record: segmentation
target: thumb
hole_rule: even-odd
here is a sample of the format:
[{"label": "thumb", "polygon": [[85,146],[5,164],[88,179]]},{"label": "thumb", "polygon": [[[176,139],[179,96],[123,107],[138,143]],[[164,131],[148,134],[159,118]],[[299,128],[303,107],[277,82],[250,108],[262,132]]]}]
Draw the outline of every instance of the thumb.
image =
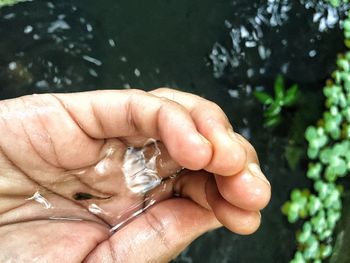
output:
[{"label": "thumb", "polygon": [[189,200],[179,198],[165,201],[160,203],[149,209],[140,216],[117,232],[109,239],[98,245],[85,260],[85,262],[167,262],[174,258],[194,240],[201,235],[220,226],[220,224],[216,219],[212,212],[201,207]]}]

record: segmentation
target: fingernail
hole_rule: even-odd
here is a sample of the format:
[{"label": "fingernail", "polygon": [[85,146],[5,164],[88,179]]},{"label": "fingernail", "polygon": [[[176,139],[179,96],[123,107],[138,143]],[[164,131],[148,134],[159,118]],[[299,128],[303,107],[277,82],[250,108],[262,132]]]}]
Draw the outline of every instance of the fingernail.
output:
[{"label": "fingernail", "polygon": [[248,164],[248,169],[252,175],[260,179],[266,183],[270,186],[271,186],[269,181],[267,179],[262,172],[260,168],[260,166],[255,163],[252,163]]}]

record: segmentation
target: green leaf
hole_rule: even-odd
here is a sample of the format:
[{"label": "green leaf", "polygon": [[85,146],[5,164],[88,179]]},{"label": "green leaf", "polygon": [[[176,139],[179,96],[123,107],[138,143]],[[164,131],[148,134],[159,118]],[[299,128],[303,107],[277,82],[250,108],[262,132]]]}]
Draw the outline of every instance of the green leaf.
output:
[{"label": "green leaf", "polygon": [[334,182],[337,178],[337,174],[332,168],[328,166],[325,171],[325,176],[326,180],[330,182]]},{"label": "green leaf", "polygon": [[340,0],[328,0],[329,3],[334,7],[338,7],[340,4]]},{"label": "green leaf", "polygon": [[310,215],[313,216],[321,210],[323,205],[321,201],[317,196],[313,195],[311,195],[309,199],[309,201],[307,205],[307,209],[308,209]]},{"label": "green leaf", "polygon": [[306,263],[306,261],[303,256],[303,254],[299,251],[297,252],[296,253],[294,257],[290,262],[291,263]]},{"label": "green leaf", "polygon": [[267,117],[264,122],[264,126],[267,128],[273,128],[277,126],[281,121],[281,116],[277,115],[278,116]]},{"label": "green leaf", "polygon": [[271,104],[264,113],[264,116],[267,118],[271,118],[279,116],[280,112],[281,112],[282,108],[279,104],[275,102],[276,103]]},{"label": "green leaf", "polygon": [[29,0],[0,0],[0,7],[4,6],[8,6],[16,4],[20,2],[31,1]]},{"label": "green leaf", "polygon": [[301,199],[302,198],[302,194],[300,189],[293,189],[290,195],[291,199],[291,201],[295,202]]},{"label": "green leaf", "polygon": [[337,60],[337,65],[338,67],[346,72],[349,72],[350,68],[350,63],[345,59],[342,58]]},{"label": "green leaf", "polygon": [[331,149],[327,148],[323,150],[322,150],[320,154],[320,159],[322,163],[327,164],[331,162],[332,158],[334,155],[333,151]]},{"label": "green leaf", "polygon": [[310,126],[306,129],[305,134],[305,138],[309,141],[314,140],[312,139],[317,138],[318,134],[317,135],[317,130],[314,126]]},{"label": "green leaf", "polygon": [[322,168],[322,164],[320,163],[314,163],[316,164],[310,163],[307,171],[307,174],[306,174],[309,179],[311,179],[315,180],[319,179],[321,174]]},{"label": "green leaf", "polygon": [[309,147],[307,151],[307,154],[310,159],[315,159],[317,156],[319,152],[319,149],[317,148],[313,148]]},{"label": "green leaf", "polygon": [[293,106],[296,102],[298,98],[299,92],[299,88],[297,84],[294,84],[287,90],[286,95],[284,99],[284,105],[287,106]]},{"label": "green leaf", "polygon": [[332,253],[332,249],[333,250],[331,245],[325,245],[320,248],[321,253],[321,257],[324,259],[329,257]]},{"label": "green leaf", "polygon": [[284,215],[288,215],[288,212],[290,208],[291,203],[292,202],[289,201],[285,202],[281,208],[281,210]]},{"label": "green leaf", "polygon": [[280,100],[282,101],[284,97],[284,90],[285,92],[284,85],[284,81],[282,75],[278,75],[276,78],[274,86],[275,96],[276,100]]},{"label": "green leaf", "polygon": [[346,31],[350,31],[350,21],[349,20],[345,20],[343,24],[343,26]]},{"label": "green leaf", "polygon": [[273,99],[268,93],[260,91],[255,91],[253,94],[260,103],[267,105],[271,104],[273,101]]}]

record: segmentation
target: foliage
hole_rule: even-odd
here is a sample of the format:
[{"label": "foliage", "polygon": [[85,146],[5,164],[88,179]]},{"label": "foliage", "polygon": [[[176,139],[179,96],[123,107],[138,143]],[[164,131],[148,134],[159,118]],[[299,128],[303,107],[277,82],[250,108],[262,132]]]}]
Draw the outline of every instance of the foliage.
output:
[{"label": "foliage", "polygon": [[[325,104],[326,108],[322,118],[317,125],[308,127],[305,133],[305,137],[308,142],[308,150],[307,154],[310,160],[306,176],[314,182],[312,191],[295,189],[291,193],[290,200],[285,203],[282,208],[282,212],[286,215],[290,223],[294,223],[300,219],[304,219],[303,227],[297,232],[298,249],[291,263],[317,262],[321,262],[332,254],[332,237],[336,224],[341,217],[342,201],[341,197],[343,190],[341,185],[337,184],[338,179],[343,177],[350,173],[350,51],[345,54],[338,57],[337,62],[337,69],[333,74],[333,80],[328,80],[323,90],[326,100]],[[345,43],[348,45],[350,37],[350,17],[344,23]]]},{"label": "foliage", "polygon": [[261,91],[255,91],[254,96],[265,106],[264,117],[264,126],[269,128],[276,127],[280,123],[282,119],[281,115],[283,108],[290,107],[294,106],[296,102],[298,97],[299,91],[298,85],[295,84],[286,90],[284,85],[284,81],[282,75],[278,75],[275,81],[274,86],[274,91],[275,95],[274,98],[269,94],[265,92]]},{"label": "foliage", "polygon": [[16,4],[20,2],[29,1],[31,0],[0,0],[0,8],[4,6],[8,6]]},{"label": "foliage", "polygon": [[[284,129],[280,130],[277,134],[285,134],[287,139],[286,142],[284,156],[290,169],[294,171],[297,169],[302,162],[302,160],[306,160],[307,156],[307,143],[304,138],[305,131],[311,123],[317,122],[317,116],[321,115],[323,111],[322,106],[322,101],[316,98],[311,104],[310,102],[315,96],[319,97],[319,95],[322,95],[322,91],[308,90],[304,90],[301,97],[300,95],[298,98],[297,104],[294,111],[289,113],[284,116],[284,121],[293,129]],[[319,94],[315,94],[316,91]]]},{"label": "foliage", "polygon": [[344,35],[345,41],[344,41],[346,46],[348,47],[346,48],[350,48],[350,20],[349,18],[345,20],[343,24]]},{"label": "foliage", "polygon": [[337,7],[341,5],[343,3],[347,3],[350,1],[348,0],[326,0],[326,2],[330,3],[333,7]]}]

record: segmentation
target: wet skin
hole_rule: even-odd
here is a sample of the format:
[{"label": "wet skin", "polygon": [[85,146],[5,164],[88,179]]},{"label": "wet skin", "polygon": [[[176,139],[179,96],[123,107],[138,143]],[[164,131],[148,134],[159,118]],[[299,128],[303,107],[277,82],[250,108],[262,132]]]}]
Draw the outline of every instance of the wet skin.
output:
[{"label": "wet skin", "polygon": [[[260,210],[266,206],[270,198],[271,187],[259,168],[257,155],[253,147],[242,137],[234,132],[225,114],[216,104],[194,95],[169,89],[158,89],[148,93],[140,90],[102,91],[68,94],[49,94],[28,96],[0,102],[0,247],[0,262],[82,262],[166,262],[173,258],[197,237],[210,230],[223,226],[238,234],[252,234],[260,225]],[[120,170],[125,149],[130,146],[141,146],[150,138],[155,138],[162,146],[162,153],[159,159],[158,170],[162,178],[167,178],[181,167],[186,167],[175,179],[169,180],[166,191],[157,197],[158,202],[112,235],[110,228],[118,222],[117,215],[131,204],[138,200],[125,194],[126,189],[120,184],[124,178]],[[53,207],[47,210],[39,203],[28,199],[38,190]],[[91,212],[91,204],[97,204],[103,213]],[[136,197],[142,201],[144,197]]]}]

